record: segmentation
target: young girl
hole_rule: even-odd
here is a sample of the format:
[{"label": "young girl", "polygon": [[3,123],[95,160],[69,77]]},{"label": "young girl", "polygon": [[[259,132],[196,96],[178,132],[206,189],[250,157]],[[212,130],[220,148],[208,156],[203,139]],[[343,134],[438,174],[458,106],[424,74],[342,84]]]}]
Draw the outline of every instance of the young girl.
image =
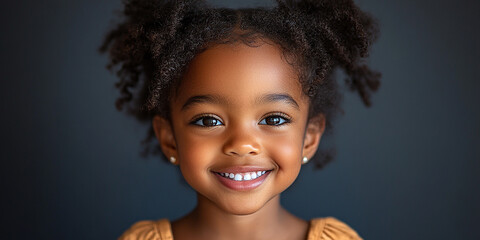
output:
[{"label": "young girl", "polygon": [[320,218],[306,221],[287,212],[280,204],[280,194],[294,182],[302,165],[307,163],[316,153],[322,135],[331,125],[332,118],[338,109],[338,92],[332,73],[336,67],[342,68],[349,77],[347,82],[353,90],[358,91],[365,104],[369,105],[369,93],[377,89],[380,76],[361,63],[376,35],[375,24],[369,16],[357,8],[351,0],[329,0],[279,1],[276,8],[237,9],[211,8],[199,0],[179,1],[131,0],[126,2],[124,13],[126,20],[109,33],[101,49],[108,52],[111,58],[110,69],[118,65],[117,72],[120,80],[117,86],[122,94],[117,103],[117,108],[128,107],[128,111],[142,121],[153,121],[148,140],[155,136],[164,155],[173,164],[178,165],[185,179],[197,193],[197,205],[191,213],[171,223],[167,219],[138,222],[123,234],[119,239],[250,239],[361,239],[356,232],[335,218]]}]

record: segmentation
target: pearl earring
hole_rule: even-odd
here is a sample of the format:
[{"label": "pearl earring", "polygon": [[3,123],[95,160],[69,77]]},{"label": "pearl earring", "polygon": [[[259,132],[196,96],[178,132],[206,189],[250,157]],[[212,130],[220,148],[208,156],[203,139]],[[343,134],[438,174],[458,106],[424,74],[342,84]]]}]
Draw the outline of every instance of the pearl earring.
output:
[{"label": "pearl earring", "polygon": [[169,160],[172,164],[176,164],[177,161],[175,157],[171,156],[169,159]]},{"label": "pearl earring", "polygon": [[308,158],[304,156],[302,159],[302,164],[306,164],[309,160]]}]

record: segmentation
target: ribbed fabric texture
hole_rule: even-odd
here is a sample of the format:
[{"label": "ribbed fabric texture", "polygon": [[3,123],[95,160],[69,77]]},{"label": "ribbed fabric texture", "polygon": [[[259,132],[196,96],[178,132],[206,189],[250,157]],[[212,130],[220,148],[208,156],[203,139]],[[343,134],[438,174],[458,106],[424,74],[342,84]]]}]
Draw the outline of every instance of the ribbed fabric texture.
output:
[{"label": "ribbed fabric texture", "polygon": [[344,223],[332,217],[328,217],[326,218],[318,218],[310,220],[310,226],[308,235],[307,240],[363,240],[354,230]]}]

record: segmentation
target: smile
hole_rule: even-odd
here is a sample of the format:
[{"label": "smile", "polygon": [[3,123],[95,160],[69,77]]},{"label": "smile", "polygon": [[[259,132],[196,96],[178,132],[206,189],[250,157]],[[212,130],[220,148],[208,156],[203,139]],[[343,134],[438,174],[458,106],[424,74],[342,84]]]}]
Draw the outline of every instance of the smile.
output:
[{"label": "smile", "polygon": [[239,191],[247,191],[252,190],[260,186],[266,179],[270,174],[273,170],[265,170],[257,168],[249,168],[235,167],[233,168],[225,169],[218,171],[214,171],[212,172],[216,177],[219,182],[226,187],[232,190]]},{"label": "smile", "polygon": [[240,173],[233,174],[235,173],[216,173],[225,178],[232,179],[235,181],[248,181],[253,180],[263,175],[268,171],[258,171],[254,172]]}]

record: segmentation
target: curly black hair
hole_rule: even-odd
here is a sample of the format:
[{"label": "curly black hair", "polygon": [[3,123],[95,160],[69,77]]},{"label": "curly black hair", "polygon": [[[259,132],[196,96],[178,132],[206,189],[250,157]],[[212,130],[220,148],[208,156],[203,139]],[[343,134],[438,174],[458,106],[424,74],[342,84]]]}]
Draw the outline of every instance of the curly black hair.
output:
[{"label": "curly black hair", "polygon": [[[141,121],[149,123],[155,114],[169,118],[169,100],[171,96],[171,89],[178,85],[187,66],[197,54],[214,44],[227,44],[239,41],[252,46],[258,39],[271,40],[280,47],[289,61],[296,69],[305,94],[310,98],[310,118],[321,113],[325,115],[327,131],[332,128],[332,120],[339,109],[340,96],[333,72],[338,67],[344,70],[348,77],[346,83],[352,91],[357,91],[366,106],[370,106],[370,92],[378,90],[380,74],[371,70],[362,61],[368,54],[369,47],[378,35],[378,28],[375,20],[356,6],[352,0],[277,0],[277,6],[272,8],[252,8],[240,9],[214,8],[200,0],[165,1],[161,0],[126,0],[122,22],[108,33],[100,49],[102,53],[108,52],[110,59],[107,68],[116,72],[120,80],[115,84],[122,94],[115,103],[118,110],[127,108],[127,112]],[[315,162],[317,167],[322,167],[332,159],[332,155],[321,152],[316,154]],[[151,126],[146,140],[146,152],[160,152],[158,144],[152,149],[153,130]]]}]

